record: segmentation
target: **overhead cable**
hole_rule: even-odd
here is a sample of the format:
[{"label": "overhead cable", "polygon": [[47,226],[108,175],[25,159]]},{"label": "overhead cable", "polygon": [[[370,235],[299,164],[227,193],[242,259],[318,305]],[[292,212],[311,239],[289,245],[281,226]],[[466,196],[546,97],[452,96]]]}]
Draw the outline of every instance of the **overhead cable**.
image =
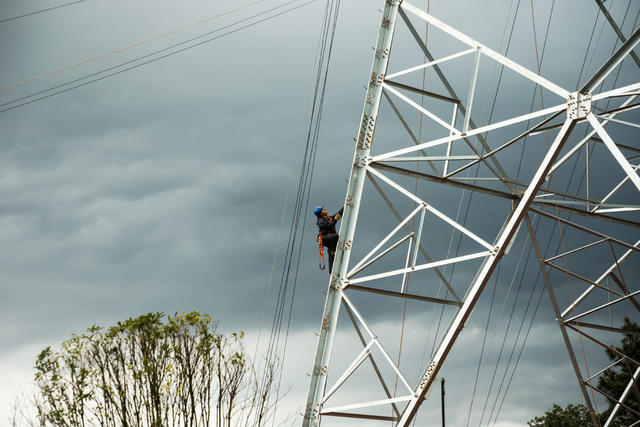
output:
[{"label": "overhead cable", "polygon": [[[531,247],[529,247],[529,252],[520,280],[514,300],[508,323],[503,338],[499,353],[492,376],[490,387],[485,399],[480,420],[480,424],[482,423],[490,397],[498,367],[502,356],[504,347],[513,316],[525,275],[524,272],[526,271],[531,251]],[[537,39],[535,29],[535,19],[533,13],[533,4],[531,1],[532,15],[534,43],[536,55],[536,61],[538,68],[538,75],[540,73],[548,38],[551,20],[555,4],[555,0],[550,9],[549,16],[547,22],[542,51],[541,56],[538,53]],[[491,110],[489,121],[490,123],[494,110],[504,67],[502,66],[498,83],[498,88],[495,94]],[[517,176],[519,176],[522,163],[522,158],[527,140],[525,136],[523,143],[523,147],[517,171]],[[533,88],[533,94],[530,108],[532,112],[538,84]],[[471,402],[471,406],[467,418],[467,424],[468,424],[475,396],[475,392]],[[519,268],[516,268],[511,281],[510,290],[517,273]],[[513,32],[513,25],[512,27],[507,48],[507,52]],[[481,366],[479,363],[476,375],[478,377]],[[493,346],[493,341],[494,336],[491,341],[490,348]],[[516,338],[516,343],[518,341],[520,330]],[[493,412],[493,408],[489,418],[489,423]],[[523,247],[523,253],[526,245],[526,241]],[[508,293],[505,299],[505,305],[508,297]],[[516,10],[516,14],[519,7],[519,2]],[[531,303],[531,294],[528,305]],[[527,129],[529,126],[529,122],[527,122]],[[519,259],[518,266],[521,264]],[[500,388],[503,387],[501,382]],[[513,22],[515,24],[515,16]],[[536,223],[536,231],[538,225]],[[499,398],[496,395],[496,400]],[[520,256],[522,259],[522,252]],[[542,93],[539,95],[542,97]]]},{"label": "overhead cable", "polygon": [[593,39],[597,25],[601,10],[598,9],[594,23],[592,28],[587,47],[585,53],[579,76],[576,83],[575,90],[578,90],[579,85],[584,71],[587,60],[588,55]]},{"label": "overhead cable", "polygon": [[[480,420],[480,424],[484,418],[491,394],[498,369],[502,356],[515,311],[517,302],[522,288],[532,249],[531,245],[529,245],[528,252],[517,289],[500,348],[498,356],[492,375],[489,390],[486,395]],[[542,50],[539,55],[538,49],[533,4],[531,1],[531,15],[532,19],[534,43],[536,56],[537,71],[540,75],[546,50],[549,32],[555,5],[555,0],[550,9],[544,37]],[[523,154],[528,140],[526,135],[523,143],[516,176],[520,176]],[[533,109],[537,90],[540,86],[534,85],[530,109],[530,113]],[[528,236],[523,246],[518,265],[519,266],[528,240]],[[515,268],[511,283],[513,284],[519,268]],[[536,232],[541,221],[534,219],[535,227]],[[490,422],[495,405],[495,401],[488,419]],[[544,109],[544,101],[540,92],[541,101]],[[519,331],[514,342],[518,342]],[[525,127],[529,128],[529,121]],[[527,307],[530,303],[532,295],[531,295]],[[500,385],[502,387],[504,378]],[[499,396],[496,395],[496,402]]]},{"label": "overhead cable", "polygon": [[56,74],[60,72],[72,69],[95,61],[148,43],[165,37],[194,27],[211,21],[218,18],[234,13],[264,1],[265,0],[256,0],[234,9],[229,10],[208,18],[152,37],[108,52],[100,55],[96,56],[56,69],[52,71],[40,74],[35,76],[0,88],[1,91],[16,87],[23,84]]},{"label": "overhead cable", "polygon": [[39,10],[8,18],[0,19],[0,23],[2,23],[34,15],[61,8],[79,3],[86,1],[87,0],[79,0],[60,5]]},{"label": "overhead cable", "polygon": [[[36,96],[93,77],[152,56],[175,47],[205,36],[201,35],[184,42],[178,43],[169,47],[158,50],[146,55],[127,61],[115,66],[85,76],[60,85],[0,104],[0,107],[9,106],[0,110],[1,113],[55,96],[105,79],[140,67],[148,64],[174,55],[201,45],[221,38],[285,14],[313,3],[319,0],[309,0],[303,3],[229,31],[222,34],[151,59],[113,72],[79,84],[33,99],[28,99]],[[234,26],[239,23],[247,21],[268,12],[262,12],[207,33],[209,35]],[[293,0],[283,4],[285,5],[301,1],[302,0]],[[10,106],[8,105],[25,100],[25,102]],[[283,7],[283,5],[268,10],[271,11]]]},{"label": "overhead cable", "polygon": [[[304,151],[301,162],[296,194],[291,216],[291,220],[276,303],[266,355],[267,365],[277,365],[279,371],[279,376],[276,383],[276,396],[269,395],[269,400],[274,399],[273,404],[277,403],[280,396],[280,390],[288,340],[293,312],[297,284],[305,232],[305,214],[308,210],[310,189],[312,184],[317,152],[328,73],[337,23],[338,12],[340,4],[340,0],[327,0],[315,67],[315,84],[304,142]],[[275,413],[272,420],[275,424]],[[268,375],[266,369],[264,375]]]},{"label": "overhead cable", "polygon": [[[516,20],[520,6],[521,0],[518,0],[515,10],[505,50],[505,55],[508,54],[510,47]],[[496,101],[501,85],[504,66],[502,66],[500,72],[490,114],[489,116],[488,123],[491,123],[494,112]],[[431,352],[432,356],[435,350],[436,340],[438,336],[444,313],[444,305],[441,309],[440,316],[438,322]],[[471,203],[473,199],[474,193],[471,192],[467,201],[465,213],[463,220],[462,225],[466,226],[469,215]],[[456,256],[458,255],[461,247],[462,239],[462,234],[459,234],[456,251]],[[450,272],[449,281],[453,277],[457,264],[453,264]],[[469,417],[473,407],[473,402],[475,397],[475,393],[472,397],[469,409],[468,415]],[[477,177],[480,169],[480,164],[478,164],[475,169],[474,177]],[[505,25],[505,29],[501,43],[504,42],[504,37],[506,34],[507,25]],[[464,192],[463,192],[460,199],[460,203],[462,203]],[[469,176],[471,169],[467,169],[467,176]],[[511,9],[510,7],[507,17],[510,15]],[[480,363],[477,369],[480,369],[481,365]],[[448,289],[447,291],[445,295],[448,295]],[[458,222],[457,216],[455,221]],[[484,114],[484,106],[483,108],[483,116]],[[467,418],[467,423],[470,421]],[[482,150],[484,153],[484,146]]]}]

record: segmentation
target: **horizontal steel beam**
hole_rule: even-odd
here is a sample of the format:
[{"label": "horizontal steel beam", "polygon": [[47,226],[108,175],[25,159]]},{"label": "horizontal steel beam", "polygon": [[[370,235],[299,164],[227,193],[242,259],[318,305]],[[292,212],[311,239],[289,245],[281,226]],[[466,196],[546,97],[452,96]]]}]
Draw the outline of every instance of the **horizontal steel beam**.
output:
[{"label": "horizontal steel beam", "polygon": [[472,48],[461,52],[459,52],[437,60],[430,61],[426,63],[397,72],[393,73],[387,75],[387,78],[392,78],[396,77],[426,68],[463,56],[476,51],[476,49]]},{"label": "horizontal steel beam", "polygon": [[607,326],[594,324],[592,323],[580,322],[571,320],[564,323],[570,324],[576,327],[583,327],[592,329],[596,329],[625,334],[640,336],[640,331],[631,330],[611,327]]},{"label": "horizontal steel beam", "polygon": [[[379,162],[374,162],[369,166],[372,168],[393,173],[412,177],[431,182],[443,184],[470,191],[477,192],[509,200],[520,200],[519,196],[502,191],[470,184],[453,179],[449,179],[434,175],[398,167]],[[552,206],[556,209],[563,211],[597,219],[633,227],[640,228],[640,223],[622,218],[597,213],[575,208],[568,206],[558,205],[537,199],[534,199],[533,204],[541,207],[546,206]],[[535,210],[536,213],[542,213],[546,215],[546,212],[539,210]],[[572,196],[561,193],[557,193],[561,196],[571,197]],[[596,205],[595,200],[592,204]]]},{"label": "horizontal steel beam", "polygon": [[601,310],[609,307],[618,303],[629,299],[635,296],[640,294],[640,290],[639,290],[632,293],[624,295],[624,296],[592,309],[574,316],[566,320],[566,322],[571,322],[583,317],[594,313]]},{"label": "horizontal steel beam", "polygon": [[391,86],[413,92],[422,95],[446,101],[457,104],[461,102],[457,99],[453,98],[442,95],[432,92],[417,88],[404,84],[400,83],[387,79],[386,78],[385,83]]},{"label": "horizontal steel beam", "polygon": [[325,410],[321,411],[321,415],[325,415],[329,413],[345,413],[342,411],[348,411],[348,410],[364,408],[379,406],[385,405],[393,403],[398,403],[407,401],[411,399],[411,396],[404,396],[388,399],[378,400],[345,405],[337,407],[326,408]]},{"label": "horizontal steel beam", "polygon": [[396,422],[399,418],[391,416],[374,415],[366,414],[351,413],[337,412],[328,412],[326,413],[322,413],[323,416],[329,416],[349,418],[366,419],[371,420],[386,421]]},{"label": "horizontal steel beam", "polygon": [[342,289],[347,290],[354,290],[385,295],[390,296],[421,301],[437,303],[447,305],[458,306],[458,307],[462,306],[462,302],[431,297],[424,296],[420,295],[401,292],[390,291],[388,290],[348,284]]},{"label": "horizontal steel beam", "polygon": [[[620,240],[613,237],[584,226],[578,224],[563,218],[535,208],[529,209],[533,212],[546,217],[562,223],[585,232],[601,238],[605,238],[610,241],[619,245],[625,247],[634,251],[640,252],[640,248],[636,246]],[[626,225],[640,226],[640,224],[632,221],[627,221]]]},{"label": "horizontal steel beam", "polygon": [[354,279],[348,279],[347,283],[350,284],[360,283],[404,274],[405,273],[410,273],[423,270],[431,269],[438,267],[485,257],[491,253],[491,251],[484,251],[456,257],[454,257],[415,266],[416,267],[409,267],[388,271]]}]

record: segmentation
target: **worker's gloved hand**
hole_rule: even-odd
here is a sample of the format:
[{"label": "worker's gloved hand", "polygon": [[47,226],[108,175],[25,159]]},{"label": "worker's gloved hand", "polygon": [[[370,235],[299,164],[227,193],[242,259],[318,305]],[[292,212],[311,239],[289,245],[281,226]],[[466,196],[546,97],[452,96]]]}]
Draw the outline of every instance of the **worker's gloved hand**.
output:
[{"label": "worker's gloved hand", "polygon": [[344,207],[342,207],[338,212],[338,213],[341,217],[343,215]]}]

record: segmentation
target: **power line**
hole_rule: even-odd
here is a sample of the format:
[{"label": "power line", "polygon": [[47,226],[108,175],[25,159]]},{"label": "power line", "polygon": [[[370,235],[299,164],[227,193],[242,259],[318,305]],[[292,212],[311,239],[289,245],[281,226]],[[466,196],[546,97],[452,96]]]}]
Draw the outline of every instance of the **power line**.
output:
[{"label": "power line", "polygon": [[[486,412],[488,402],[489,402],[491,393],[504,348],[516,306],[527,268],[532,247],[529,245],[529,251],[522,273],[509,318],[502,341],[499,353],[492,376],[488,392],[486,396],[480,419],[480,423],[481,425]],[[536,62],[538,65],[538,74],[540,72],[546,49],[550,26],[555,3],[555,0],[554,1],[550,9],[549,16],[547,22],[542,51],[542,53],[538,58],[538,52],[537,39],[535,29],[535,20],[532,8],[532,21],[534,25],[534,29],[533,33],[534,39],[534,44],[536,48]],[[527,142],[526,136],[523,144],[517,171],[517,176],[519,176],[521,171],[522,161],[525,146]],[[512,278],[511,285],[513,285],[513,282],[517,274],[518,268],[523,254],[526,247],[526,240],[523,248],[523,252],[519,261],[518,262],[518,266],[515,270]],[[536,95],[536,91],[538,88],[538,84],[534,88],[530,108],[532,112]],[[487,422],[490,423],[492,418],[496,403],[494,402]],[[496,95],[494,98],[489,121],[490,122],[494,109],[498,90],[496,90]],[[496,401],[497,401],[504,382],[504,376],[503,378],[496,396]],[[519,338],[522,327],[522,323],[514,343],[514,348]],[[529,301],[527,307],[529,307],[533,293],[529,298]],[[502,71],[501,69],[500,78],[498,82],[498,88],[502,75]],[[507,371],[511,360],[511,356],[507,365]],[[469,410],[468,418],[471,414],[471,410]],[[527,129],[529,126],[529,122],[527,122]],[[539,223],[536,226],[536,231]],[[480,369],[480,364],[477,368]],[[505,369],[505,376],[507,372]],[[473,396],[472,398],[472,405],[473,403]],[[524,323],[524,316],[523,321]],[[513,356],[513,349],[512,354]]]},{"label": "power line", "polygon": [[[465,426],[469,425],[472,407],[479,380],[483,357],[485,350],[486,341],[490,325],[491,316],[495,299],[496,289],[497,291],[498,285],[499,277],[502,264],[499,264],[496,271],[493,290],[490,303],[489,310],[487,317],[485,329],[482,341],[482,344],[476,372],[471,402]],[[482,417],[480,423],[481,425]]]},{"label": "power line", "polygon": [[[520,5],[521,0],[518,0],[515,10],[514,15],[505,50],[505,55],[508,54],[510,47],[516,21]],[[487,123],[491,123],[494,112],[496,100],[501,86],[502,77],[504,69],[504,65],[503,65],[500,72],[493,100],[493,104],[489,118]],[[433,355],[442,320],[444,313],[445,306],[443,305],[441,309],[440,316],[437,326],[431,351],[431,355]],[[466,209],[462,224],[465,227],[467,223],[471,204],[475,193],[471,192],[466,203]],[[456,256],[458,256],[461,247],[463,234],[459,234],[456,251]],[[452,264],[451,270],[449,276],[449,281],[451,281],[456,268],[457,264]],[[480,169],[480,164],[476,164],[474,176],[477,177]],[[462,203],[465,192],[463,191],[460,198],[460,203]],[[507,31],[506,30],[507,26],[506,24],[501,46]],[[467,177],[468,177],[472,169],[467,169]],[[448,288],[445,294],[445,299],[448,295],[449,291]],[[456,222],[458,222],[458,216],[456,216]],[[482,152],[484,152],[484,148],[482,148]],[[508,20],[509,15],[508,13],[507,18]]]},{"label": "power line", "polygon": [[[285,14],[294,10],[301,8],[317,1],[318,0],[308,0],[308,1],[246,25],[239,27],[215,37],[210,38],[186,47],[179,49],[149,60],[108,74],[55,92],[50,94],[17,104],[0,110],[1,113],[52,97],[105,79],[140,67],[148,64],[174,55],[221,38],[242,30]],[[164,48],[154,52],[103,70],[45,90],[17,99],[0,104],[0,106],[5,106],[68,85],[132,63],[194,40],[204,36],[199,36],[188,41],[176,44],[170,47]],[[261,15],[267,12],[260,13],[236,22],[206,34],[208,35],[233,26]],[[285,5],[300,1],[301,0],[293,0],[283,5]],[[270,9],[270,11],[284,6],[282,5],[275,8]]]},{"label": "power line", "polygon": [[593,39],[597,25],[600,14],[600,9],[598,9],[594,23],[591,32],[588,44],[585,53],[579,76],[577,80],[575,89],[577,90],[579,86],[585,67],[588,55]]},{"label": "power line", "polygon": [[[312,68],[312,75],[309,83],[305,105],[305,109],[301,121],[298,139],[298,143],[292,164],[289,181],[284,203],[283,212],[288,212],[289,203],[293,187],[300,151],[303,141],[304,132],[308,115],[312,89],[312,83],[313,75],[315,75],[316,82],[315,84],[317,87],[317,71],[322,43],[322,35],[318,41],[316,48],[315,57]],[[278,236],[275,246],[271,270],[265,289],[265,296],[259,331],[255,349],[254,360],[259,347],[261,335],[268,303],[271,292],[271,288],[278,258],[278,254],[282,238],[286,215],[282,215]],[[321,27],[325,26],[326,14]]]},{"label": "power line", "polygon": [[[476,387],[482,364],[482,359],[484,350],[484,346],[486,338],[486,330],[483,340],[483,349],[480,356],[476,373],[476,384],[474,387],[468,413],[466,425],[468,426],[475,397]],[[497,99],[501,85],[504,69],[504,64],[500,69],[500,70],[495,93],[493,98],[492,105],[487,123],[491,123],[494,113]],[[505,56],[509,52],[520,6],[521,0],[518,0],[515,9],[512,23],[505,49]],[[466,225],[469,215],[471,204],[475,193],[471,192],[469,196],[463,221],[463,225]],[[462,238],[462,234],[459,235],[456,253],[458,255],[461,246]],[[477,177],[480,169],[480,163],[475,168],[474,176]],[[451,278],[456,267],[456,264],[452,265]],[[444,305],[441,312],[441,318],[444,311]],[[490,311],[487,323],[487,329],[490,316]],[[493,305],[493,297],[492,295],[491,308]],[[495,293],[495,287],[497,287],[497,280],[494,289],[494,295]],[[440,325],[440,321],[438,322],[438,329]],[[503,32],[503,40],[505,35]],[[469,175],[470,170],[469,168],[468,173]],[[484,153],[484,148],[482,150]]]},{"label": "power line", "polygon": [[52,7],[35,11],[12,17],[8,18],[0,19],[0,23],[2,23],[22,18],[38,14],[57,9],[72,5],[86,1],[87,0],[78,0],[72,2]]},{"label": "power line", "polygon": [[219,14],[182,27],[177,28],[141,41],[133,43],[121,48],[116,49],[100,55],[96,56],[47,72],[0,88],[0,91],[16,87],[23,84],[56,74],[60,72],[75,68],[95,61],[145,44],[194,27],[213,20],[236,12],[262,2],[265,0],[256,0],[239,7],[223,12]]},{"label": "power line", "polygon": [[[490,383],[489,390],[486,395],[480,419],[480,425],[484,418],[498,370],[512,321],[516,306],[524,280],[531,253],[532,247],[530,244],[527,256],[522,272],[504,334],[495,366],[492,375]],[[531,10],[532,14],[533,34],[538,73],[540,73],[546,50],[547,42],[555,4],[554,0],[549,11],[543,45],[542,52],[538,56],[538,51],[537,38],[535,28],[535,21],[533,5]],[[512,278],[510,288],[514,282],[529,238],[526,239],[523,245],[522,251]],[[520,175],[524,150],[527,143],[527,137],[525,136],[522,146],[516,177]],[[533,111],[534,103],[536,96],[536,92],[539,86],[535,85],[530,106],[529,111]],[[490,412],[488,424],[491,420],[495,405],[495,402]],[[539,220],[536,224],[535,229],[537,231]],[[529,129],[529,120],[525,126]],[[515,341],[517,342],[519,335],[517,335]]]},{"label": "power line", "polygon": [[[41,90],[0,104],[0,107],[2,107],[52,91],[87,79],[136,62],[143,59],[151,57],[159,53],[165,52],[177,47],[184,45],[207,36],[235,26],[238,24],[249,21],[254,18],[268,13],[286,6],[300,0],[292,0],[282,4],[224,26],[191,38],[151,52],[149,53],[121,63],[86,75],[51,87],[47,89]],[[179,51],[173,52],[178,53]]]},{"label": "power line", "polygon": [[[306,131],[304,152],[302,158],[295,200],[291,220],[278,293],[267,350],[266,360],[272,364],[278,363],[279,369],[279,376],[277,381],[275,402],[278,401],[286,352],[292,317],[305,232],[304,213],[308,211],[310,190],[313,179],[326,87],[329,68],[337,24],[340,0],[329,0],[326,4],[316,62],[315,87]],[[286,329],[282,329],[286,318]]]}]

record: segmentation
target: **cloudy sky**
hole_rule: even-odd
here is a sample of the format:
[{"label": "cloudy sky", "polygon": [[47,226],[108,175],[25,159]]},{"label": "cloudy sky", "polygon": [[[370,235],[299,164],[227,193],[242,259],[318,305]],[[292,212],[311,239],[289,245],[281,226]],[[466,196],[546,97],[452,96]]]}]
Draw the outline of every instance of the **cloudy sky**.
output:
[{"label": "cloudy sky", "polygon": [[[30,382],[34,357],[43,346],[54,345],[94,324],[109,325],[128,317],[155,311],[169,313],[197,310],[211,314],[225,331],[244,329],[254,344],[261,326],[266,291],[283,215],[285,240],[292,211],[283,209],[303,128],[325,1],[296,1],[269,14],[301,7],[243,30],[240,21],[287,2],[274,0],[252,2],[87,0],[61,8],[0,22],[0,111],[71,86],[19,100],[210,32],[203,40],[215,39],[188,50],[39,101],[1,112],[0,212],[0,425],[5,422],[13,396]],[[491,282],[445,369],[453,425],[465,424],[480,356],[477,350],[485,339],[491,345],[484,355],[498,355],[503,333],[510,327],[501,367],[514,347],[514,361],[530,324],[527,342],[496,425],[520,425],[556,403],[579,402],[581,398],[545,294],[532,324],[531,319],[543,289],[521,238],[511,251],[529,261],[524,287],[512,286],[513,269]],[[337,210],[343,202],[364,95],[383,1],[343,0],[340,7],[310,201]],[[589,1],[555,1],[542,70],[543,75],[571,91],[590,76],[614,48],[615,36],[600,15],[590,44],[598,8]],[[304,406],[328,274],[318,270],[313,232],[314,220],[309,212],[295,293],[283,382],[291,388],[279,413],[296,415]],[[508,56],[535,71],[531,1],[505,0],[488,2],[430,0],[431,13],[503,54],[514,15],[516,20]],[[415,306],[407,318],[406,342],[420,342],[418,351],[402,360],[405,367],[419,376],[439,313]],[[505,79],[506,90],[500,92],[494,118],[508,117],[511,111],[530,109],[533,85],[519,91],[518,82]],[[496,360],[484,364],[474,402],[471,424],[486,424],[494,397],[485,400]],[[381,236],[382,221],[394,221],[379,198],[368,203],[360,228],[374,230],[362,238],[374,241]],[[65,2],[0,0],[0,20],[59,5]],[[639,3],[617,0],[608,5],[627,36],[638,24]],[[378,302],[363,299],[381,336],[401,321],[401,305],[393,305],[393,313],[379,310]],[[477,121],[486,123],[495,85],[489,67],[479,90]],[[540,50],[543,42],[552,0],[532,1]],[[395,41],[397,67],[422,63],[422,53]],[[455,49],[433,33],[437,58]],[[454,217],[460,193],[441,193]],[[637,79],[637,70],[626,61],[619,81]],[[350,349],[348,328],[338,333],[336,349]],[[262,337],[269,332],[275,299],[268,301]],[[501,221],[488,215],[475,221],[499,228]],[[451,80],[463,83],[466,73],[451,69]],[[433,235],[448,239],[448,230],[432,228]],[[438,409],[436,392],[424,405]],[[282,263],[277,262],[273,287],[277,287]]]}]

